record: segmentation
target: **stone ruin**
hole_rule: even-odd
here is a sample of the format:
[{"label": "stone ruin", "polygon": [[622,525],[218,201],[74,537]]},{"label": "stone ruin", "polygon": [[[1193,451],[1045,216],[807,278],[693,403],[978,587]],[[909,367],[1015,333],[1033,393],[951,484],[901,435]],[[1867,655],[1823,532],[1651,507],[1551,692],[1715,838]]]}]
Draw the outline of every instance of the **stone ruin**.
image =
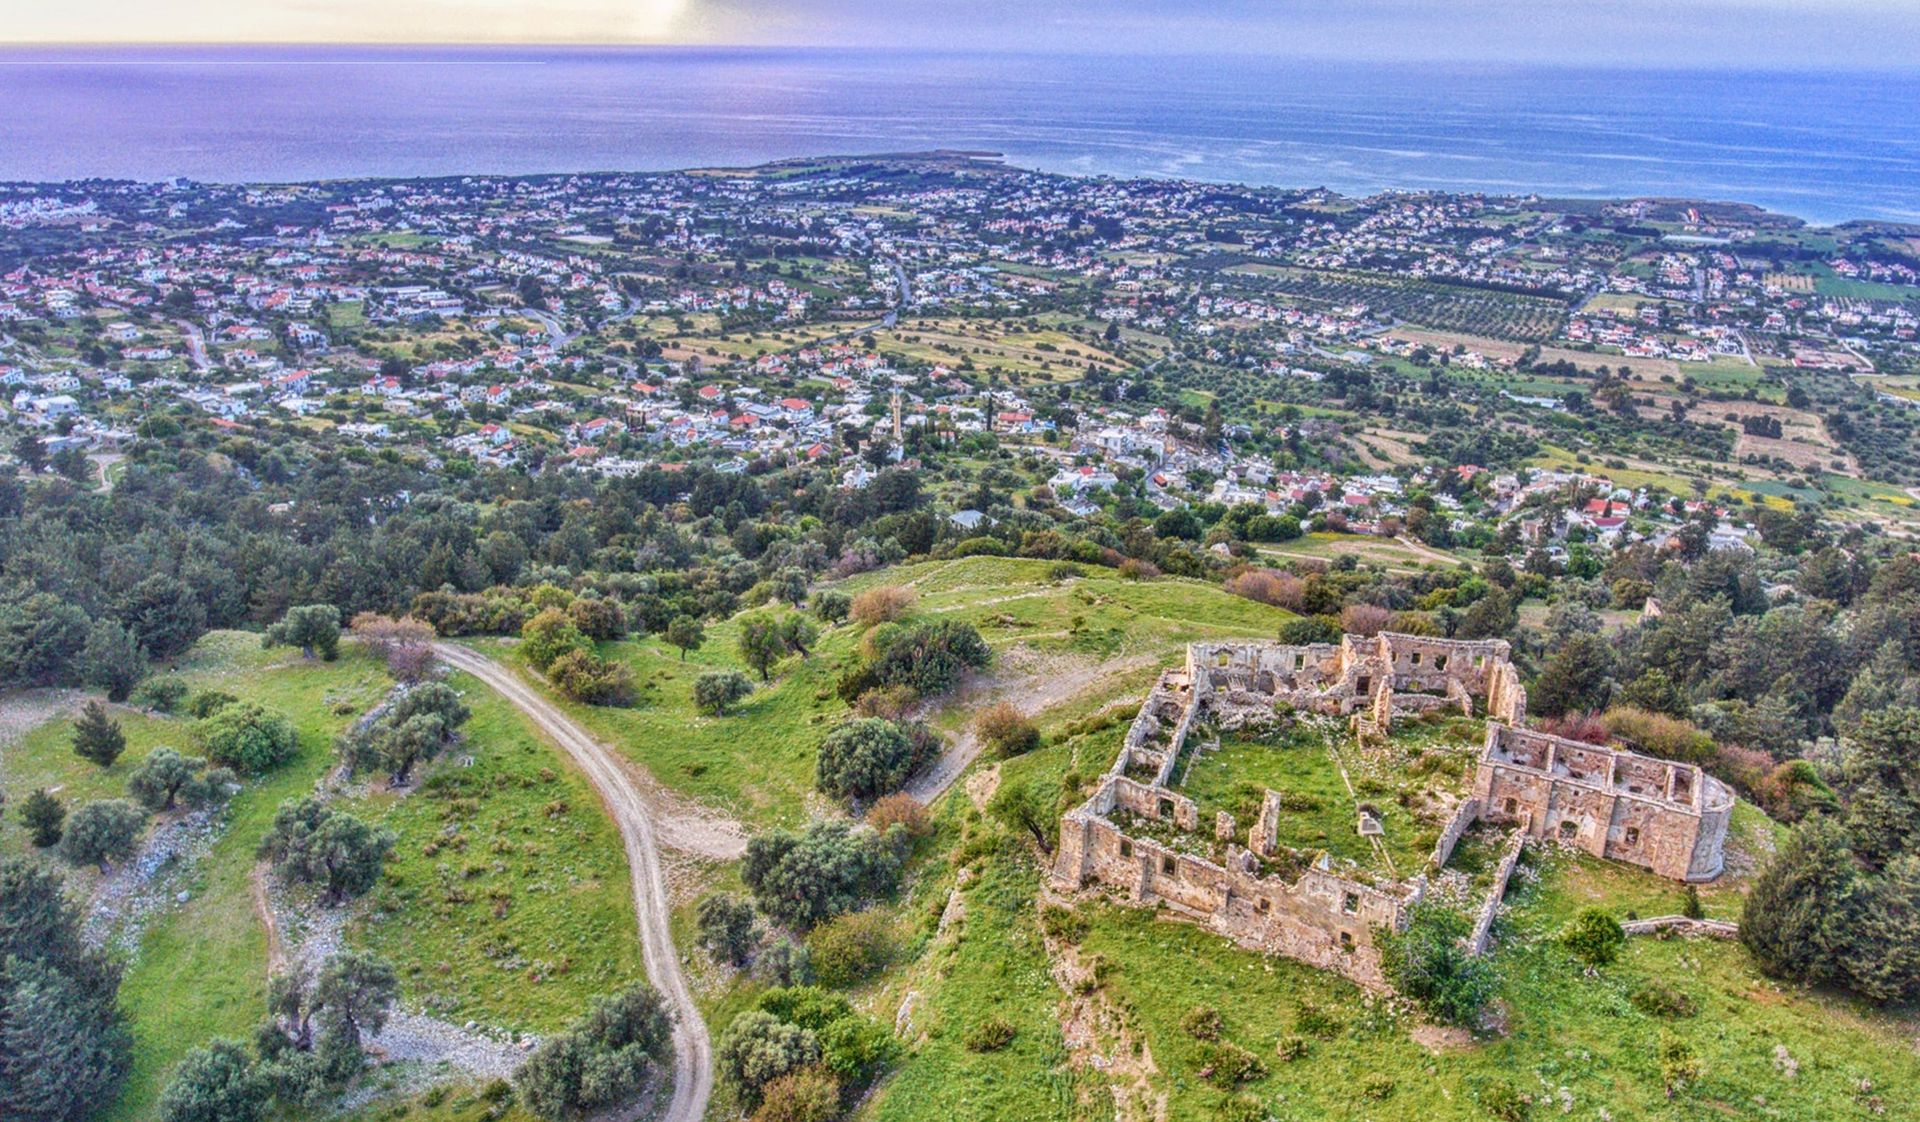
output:
[{"label": "stone ruin", "polygon": [[[1482,820],[1514,828],[1488,896],[1479,910],[1470,949],[1481,954],[1509,876],[1527,838],[1559,837],[1603,857],[1638,864],[1675,879],[1706,880],[1718,874],[1732,794],[1698,769],[1525,731],[1526,696],[1503,640],[1464,641],[1385,633],[1369,638],[1346,636],[1340,644],[1291,645],[1257,642],[1191,644],[1184,668],[1163,672],[1130,727],[1117,758],[1087,801],[1063,815],[1052,880],[1064,892],[1098,884],[1121,891],[1131,903],[1161,907],[1209,927],[1242,946],[1335,971],[1369,988],[1386,988],[1374,929],[1400,930],[1467,829]],[[1368,878],[1358,869],[1337,868],[1325,852],[1307,863],[1277,843],[1284,797],[1269,789],[1242,846],[1232,814],[1221,812],[1202,834],[1198,804],[1170,785],[1195,721],[1202,715],[1225,730],[1266,725],[1286,710],[1349,718],[1357,738],[1383,737],[1397,717],[1448,708],[1485,714],[1490,723],[1471,792],[1445,825],[1425,869],[1407,879]],[[1224,860],[1213,861],[1214,843],[1224,844]]]}]

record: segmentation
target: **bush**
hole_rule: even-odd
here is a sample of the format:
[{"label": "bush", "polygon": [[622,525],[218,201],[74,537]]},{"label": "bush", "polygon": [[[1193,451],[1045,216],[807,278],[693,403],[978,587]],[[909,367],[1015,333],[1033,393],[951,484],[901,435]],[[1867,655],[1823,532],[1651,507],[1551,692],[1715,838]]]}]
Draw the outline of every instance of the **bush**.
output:
[{"label": "bush", "polygon": [[1371,604],[1348,604],[1341,610],[1340,625],[1344,632],[1364,637],[1375,636],[1388,627],[1394,614],[1391,610]]},{"label": "bush", "polygon": [[1715,760],[1716,747],[1712,737],[1686,720],[1625,706],[1616,706],[1607,710],[1602,718],[1608,732],[1636,750],[1659,758],[1694,764],[1709,764]]},{"label": "bush", "polygon": [[882,586],[865,591],[852,598],[850,612],[854,621],[864,628],[871,628],[883,623],[896,622],[907,618],[911,613],[918,596],[913,589],[902,586]]},{"label": "bush", "polygon": [[1627,938],[1620,924],[1601,909],[1588,907],[1582,910],[1561,935],[1560,941],[1576,957],[1590,966],[1605,966],[1614,962],[1623,948]]},{"label": "bush", "polygon": [[366,891],[378,881],[385,858],[397,840],[393,832],[375,829],[350,814],[332,809],[316,798],[282,803],[259,850],[285,879],[318,888],[326,904],[335,904]]},{"label": "bush", "polygon": [[901,724],[877,718],[857,718],[842,722],[827,734],[819,748],[816,763],[816,787],[825,794],[847,799],[866,800],[896,791],[937,746],[937,736],[923,726]]},{"label": "bush", "polygon": [[965,670],[986,667],[992,652],[973,626],[958,620],[947,619],[883,628],[869,637],[874,653],[869,669],[875,686],[905,685],[926,696],[942,693],[954,685]]},{"label": "bush", "polygon": [[588,650],[570,650],[554,659],[546,671],[549,680],[559,692],[571,699],[593,705],[623,707],[632,705],[637,697],[631,668],[624,663],[602,658]]},{"label": "bush", "polygon": [[723,1075],[736,1087],[745,1101],[757,1106],[765,1088],[786,1075],[816,1065],[821,1057],[820,1042],[813,1032],[782,1020],[760,1009],[750,1009],[736,1016],[716,1043],[715,1057]]},{"label": "bush", "polygon": [[927,836],[932,831],[932,823],[925,807],[916,799],[904,793],[896,793],[879,798],[868,811],[865,817],[866,823],[878,833],[885,835],[895,826],[900,826],[907,836],[915,839]]},{"label": "bush", "polygon": [[1184,1015],[1181,1022],[1182,1030],[1195,1039],[1205,1041],[1217,1041],[1225,1027],[1219,1011],[1209,1006],[1197,1006]]},{"label": "bush", "polygon": [[1646,981],[1633,990],[1628,998],[1636,1009],[1650,1016],[1666,1018],[1682,1018],[1694,1016],[1697,1011],[1697,1004],[1690,996],[1683,992],[1656,981]]},{"label": "bush", "polygon": [[128,792],[148,810],[159,812],[173,810],[177,801],[185,801],[190,808],[205,805],[222,797],[234,776],[226,769],[215,769],[203,779],[199,774],[206,761],[183,756],[171,748],[158,747],[129,775]]},{"label": "bush", "polygon": [[280,621],[268,627],[263,637],[263,646],[288,645],[300,647],[304,657],[311,659],[318,656],[327,661],[335,660],[341,633],[341,618],[338,609],[328,604],[313,604],[289,608]]},{"label": "bush", "polygon": [[22,803],[19,812],[20,821],[28,831],[31,843],[37,848],[45,849],[54,846],[61,840],[66,812],[64,805],[44,787],[32,791]]},{"label": "bush", "polygon": [[1041,736],[1035,724],[1015,706],[1007,702],[1000,702],[982,711],[976,716],[974,727],[976,734],[1002,758],[1008,758],[1024,754],[1040,746]]},{"label": "bush", "polygon": [[1494,1080],[1479,1091],[1479,1102],[1491,1117],[1500,1122],[1525,1122],[1531,1112],[1532,1104],[1513,1084],[1504,1080]]},{"label": "bush", "polygon": [[590,639],[598,641],[621,639],[626,633],[626,625],[619,603],[612,599],[596,596],[582,596],[571,603],[567,610],[568,617],[578,630]]},{"label": "bush", "polygon": [[1276,1054],[1284,1062],[1290,1063],[1305,1058],[1309,1050],[1307,1038],[1299,1035],[1282,1035],[1276,1043]]},{"label": "bush", "polygon": [[1201,1076],[1216,1087],[1231,1091],[1244,1083],[1265,1078],[1269,1071],[1263,1061],[1249,1050],[1230,1042],[1216,1042],[1204,1046],[1201,1056],[1202,1067]]},{"label": "bush", "polygon": [[774,985],[788,987],[812,984],[814,978],[809,953],[804,945],[783,936],[764,950],[754,961],[754,974]]},{"label": "bush", "polygon": [[559,1122],[602,1110],[629,1097],[641,1087],[654,1064],[665,1057],[671,1038],[671,1019],[657,991],[645,982],[637,982],[616,994],[596,999],[585,1016],[564,1032],[546,1039],[513,1076],[524,1102],[536,1115]]},{"label": "bush", "polygon": [[529,663],[544,673],[561,656],[574,651],[591,651],[592,643],[563,610],[551,607],[541,611],[528,620],[521,629],[521,651]]},{"label": "bush", "polygon": [[71,816],[59,844],[61,855],[73,864],[96,864],[105,872],[110,863],[132,855],[136,850],[146,817],[139,808],[127,800],[112,799],[92,802],[84,805]]},{"label": "bush", "polygon": [[918,694],[909,686],[888,686],[869,689],[859,695],[852,704],[852,715],[860,717],[877,717],[898,722],[906,720],[917,706]]},{"label": "bush", "polygon": [[730,893],[716,893],[702,899],[695,910],[699,942],[720,961],[737,967],[745,962],[759,936],[752,905]]},{"label": "bush", "polygon": [[1359,1087],[1361,1097],[1370,1101],[1383,1101],[1393,1096],[1397,1089],[1397,1082],[1392,1078],[1382,1073],[1370,1073],[1362,1078]]},{"label": "bush", "polygon": [[1278,638],[1281,643],[1291,645],[1306,645],[1339,643],[1342,634],[1337,620],[1331,616],[1320,615],[1303,617],[1285,621],[1278,630]]},{"label": "bush", "polygon": [[217,1039],[186,1054],[159,1100],[157,1115],[161,1122],[253,1122],[266,1116],[273,1094],[273,1083],[239,1041]]},{"label": "bush", "polygon": [[433,667],[435,631],[427,622],[410,616],[398,619],[373,613],[361,613],[353,618],[349,626],[356,640],[366,649],[384,662],[391,676],[403,683],[418,682],[426,677]]},{"label": "bush", "polygon": [[1304,602],[1304,582],[1292,575],[1269,569],[1247,569],[1227,579],[1223,588],[1229,593],[1272,606],[1298,611]]},{"label": "bush", "polygon": [[761,1090],[761,1104],[751,1117],[751,1122],[830,1122],[840,1112],[840,1084],[833,1076],[817,1067],[807,1067],[772,1080]]},{"label": "bush", "polygon": [[177,678],[153,678],[145,681],[135,688],[130,696],[134,704],[161,713],[174,713],[188,696],[188,686]]},{"label": "bush", "polygon": [[1337,1015],[1311,1002],[1302,1000],[1293,1019],[1296,1032],[1323,1040],[1331,1040],[1338,1036],[1345,1027]]},{"label": "bush", "polygon": [[832,625],[845,621],[851,613],[851,598],[844,592],[836,590],[824,590],[814,594],[809,601],[809,608],[822,622]]},{"label": "bush", "polygon": [[864,900],[892,892],[898,883],[900,857],[891,841],[868,829],[843,821],[816,820],[798,834],[780,829],[762,832],[749,840],[741,877],[754,894],[762,912],[777,922],[803,930],[829,917],[852,911]]},{"label": "bush", "polygon": [[188,700],[184,715],[197,720],[204,720],[226,707],[239,701],[235,695],[219,690],[208,689],[197,692]]},{"label": "bush", "polygon": [[964,1035],[963,1044],[970,1052],[985,1053],[999,1051],[1010,1045],[1017,1033],[1015,1026],[999,1016],[991,1016],[972,1025]]},{"label": "bush", "polygon": [[297,730],[286,717],[251,702],[235,702],[224,706],[199,722],[195,733],[209,761],[247,775],[262,775],[291,758],[298,750]]},{"label": "bush", "polygon": [[1464,944],[1472,925],[1463,913],[1435,905],[1415,906],[1406,931],[1396,932],[1383,928],[1376,931],[1376,942],[1381,949],[1383,971],[1396,990],[1442,1022],[1471,1027],[1496,987],[1491,965],[1485,957],[1468,955]]},{"label": "bush", "polygon": [[71,741],[74,753],[102,768],[109,768],[115,763],[126,747],[125,736],[119,724],[111,719],[98,701],[89,701],[73,725]]},{"label": "bush", "polygon": [[753,687],[749,677],[736,670],[720,670],[701,673],[696,679],[693,688],[693,695],[696,706],[700,711],[716,716],[724,716],[731,707],[751,694]]},{"label": "bush", "polygon": [[820,924],[808,935],[806,944],[815,977],[824,985],[847,987],[862,981],[887,965],[894,953],[894,942],[888,918],[875,910],[842,915]]}]

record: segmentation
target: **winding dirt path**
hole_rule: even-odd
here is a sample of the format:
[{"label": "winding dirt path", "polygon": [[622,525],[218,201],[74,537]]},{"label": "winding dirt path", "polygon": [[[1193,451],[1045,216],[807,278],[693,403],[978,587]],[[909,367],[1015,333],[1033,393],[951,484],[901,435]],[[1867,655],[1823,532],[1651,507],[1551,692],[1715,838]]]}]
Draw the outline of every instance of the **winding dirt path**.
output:
[{"label": "winding dirt path", "polygon": [[629,764],[507,668],[470,649],[447,643],[436,643],[436,654],[450,665],[476,677],[522,711],[549,738],[576,762],[603,802],[622,836],[630,869],[636,915],[647,976],[676,1015],[674,1033],[674,1092],[661,1118],[665,1122],[699,1122],[705,1115],[713,1084],[711,1044],[707,1028],[692,998],[669,930],[669,902],[650,810]]}]

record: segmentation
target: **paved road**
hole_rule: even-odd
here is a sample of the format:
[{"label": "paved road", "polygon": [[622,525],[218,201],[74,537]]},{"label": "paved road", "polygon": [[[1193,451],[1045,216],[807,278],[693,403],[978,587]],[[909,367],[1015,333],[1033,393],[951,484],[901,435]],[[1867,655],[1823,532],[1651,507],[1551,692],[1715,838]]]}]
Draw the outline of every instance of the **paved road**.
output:
[{"label": "paved road", "polygon": [[663,1122],[700,1122],[706,1112],[713,1081],[711,1044],[705,1024],[692,1000],[670,932],[666,886],[660,867],[654,824],[632,776],[608,748],[509,669],[476,652],[454,644],[437,643],[435,652],[447,663],[478,678],[526,714],[558,746],[576,762],[606,806],[622,836],[631,873],[633,897],[647,976],[675,1013],[673,1094],[662,1117]]},{"label": "paved road", "polygon": [[196,370],[203,372],[210,370],[212,365],[206,350],[204,336],[198,325],[186,320],[177,320],[175,325],[180,328],[184,336],[186,348],[191,361]]}]

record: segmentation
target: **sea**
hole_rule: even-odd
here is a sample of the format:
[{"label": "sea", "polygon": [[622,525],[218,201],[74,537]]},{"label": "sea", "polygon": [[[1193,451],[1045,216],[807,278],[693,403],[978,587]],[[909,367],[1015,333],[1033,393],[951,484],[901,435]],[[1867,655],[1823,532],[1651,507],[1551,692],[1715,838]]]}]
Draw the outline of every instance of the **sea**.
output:
[{"label": "sea", "polygon": [[1920,222],[1920,71],[1633,70],[1302,61],[1267,58],[746,48],[237,47],[0,48],[0,180],[122,179],[268,183],[340,178],[649,170],[748,165],[789,157],[950,149],[993,151],[1018,166],[1075,174],[1164,177],[1331,189],[1355,195],[1403,188],[1590,197],[1659,195],[1753,203],[1823,225],[1856,218]]}]

